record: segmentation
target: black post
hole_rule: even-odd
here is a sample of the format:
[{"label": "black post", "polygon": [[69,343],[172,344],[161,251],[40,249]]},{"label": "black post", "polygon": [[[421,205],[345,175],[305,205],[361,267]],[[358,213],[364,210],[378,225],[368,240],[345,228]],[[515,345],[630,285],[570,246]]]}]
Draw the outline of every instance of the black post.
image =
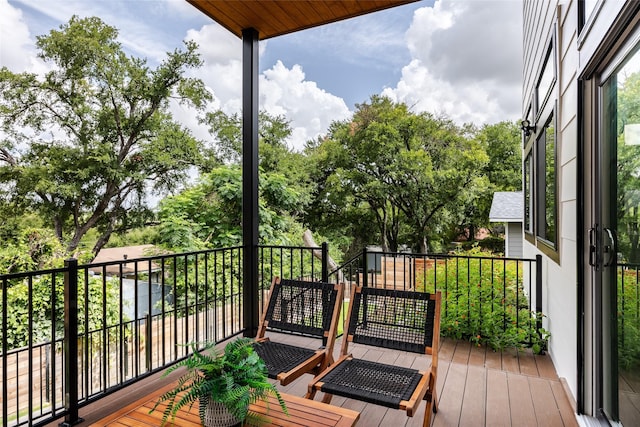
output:
[{"label": "black post", "polygon": [[[322,276],[322,283],[328,283],[328,242],[323,242],[321,246],[322,256],[321,262]],[[323,298],[322,311],[323,309],[322,318],[327,320],[326,312],[329,308],[328,306],[330,303],[330,293],[327,291],[323,291],[322,300]],[[323,346],[326,346],[328,337],[323,336]],[[323,319],[323,328],[326,326]]]},{"label": "black post", "polygon": [[363,257],[362,261],[363,275],[363,279],[362,286],[364,287],[368,286],[368,267],[367,256],[367,252],[366,245],[363,249],[362,256]]},{"label": "black post", "polygon": [[250,337],[256,337],[259,321],[258,252],[259,221],[258,196],[258,64],[259,38],[258,31],[252,28],[242,30],[243,48],[243,130],[243,164],[242,168],[243,184],[243,212],[242,219],[244,256],[243,261],[243,313],[244,335]]},{"label": "black post", "polygon": [[[145,357],[146,371],[150,372],[152,369],[152,317],[150,313],[151,311],[151,304],[149,304],[149,313],[147,313],[145,320]],[[196,311],[196,317],[198,314],[196,309]],[[151,293],[151,287],[150,289],[150,295]]]},{"label": "black post", "polygon": [[80,423],[85,420],[79,417],[78,392],[78,306],[78,261],[75,259],[69,259],[65,261],[64,286],[64,362],[65,406],[66,412],[65,419],[61,426],[72,426]]},{"label": "black post", "polygon": [[[368,287],[368,273],[369,275],[368,269],[367,250],[366,245],[363,249],[363,255],[362,253],[363,258],[362,262],[364,274],[363,272],[363,280],[362,287]],[[364,292],[362,295],[361,303],[363,306],[363,325],[366,329],[368,321],[367,323],[368,317],[367,319],[368,308],[366,295]],[[344,331],[345,335],[347,334],[347,331]],[[374,285],[375,287],[375,280]]]},{"label": "black post", "polygon": [[536,330],[539,334],[539,331],[542,326],[542,270],[542,255],[536,255],[536,309]]},{"label": "black post", "polygon": [[321,246],[322,254],[321,268],[322,270],[322,282],[327,283],[328,283],[329,279],[328,264],[328,244],[327,242],[323,242]]}]

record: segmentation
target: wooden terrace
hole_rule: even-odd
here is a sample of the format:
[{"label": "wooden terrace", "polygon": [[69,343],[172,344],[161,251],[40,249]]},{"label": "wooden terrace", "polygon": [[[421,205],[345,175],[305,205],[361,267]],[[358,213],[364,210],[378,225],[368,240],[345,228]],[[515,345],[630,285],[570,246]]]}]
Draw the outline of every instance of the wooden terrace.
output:
[{"label": "wooden terrace", "polygon": [[[514,351],[494,352],[484,347],[476,347],[467,342],[443,339],[439,353],[438,382],[438,412],[433,419],[433,426],[578,426],[571,403],[548,355],[540,356],[527,351],[518,353]],[[82,424],[94,426],[159,426],[162,414],[160,410],[149,415],[150,406],[173,379],[160,379],[156,377],[151,381],[133,385],[82,410],[80,414],[86,421]],[[421,425],[423,415],[420,411],[412,418],[407,417],[403,412],[335,396],[330,404],[361,413],[356,425],[367,426],[408,426]],[[403,352],[373,350],[353,344],[351,348],[354,355],[397,365],[419,367],[428,359]],[[305,376],[285,387],[280,387],[281,392],[296,396],[304,396],[310,377]],[[197,410],[193,408],[192,413],[176,421],[175,426],[186,427],[199,425]],[[306,345],[304,337],[285,337],[299,345]],[[336,355],[340,345],[339,341],[336,345]],[[318,402],[322,396],[316,396]]]}]

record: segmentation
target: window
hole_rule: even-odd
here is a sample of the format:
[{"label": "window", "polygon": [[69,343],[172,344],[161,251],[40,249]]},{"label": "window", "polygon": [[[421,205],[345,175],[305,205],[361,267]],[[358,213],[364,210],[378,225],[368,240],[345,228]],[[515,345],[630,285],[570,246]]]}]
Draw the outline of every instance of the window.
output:
[{"label": "window", "polygon": [[557,212],[556,157],[555,130],[553,114],[547,121],[536,143],[536,155],[537,159],[536,170],[536,235],[550,245],[555,248],[557,241]]},{"label": "window", "polygon": [[534,195],[532,182],[533,176],[532,170],[533,160],[532,152],[529,152],[526,156],[524,163],[524,232],[532,234],[533,232],[533,224],[532,220],[533,206]]},{"label": "window", "polygon": [[580,0],[578,4],[579,9],[578,17],[579,31],[582,31],[588,21],[596,8],[597,3],[598,5],[598,0]]},{"label": "window", "polygon": [[555,81],[555,68],[552,53],[552,45],[550,45],[546,55],[541,73],[536,88],[536,100],[538,106],[542,107],[546,101],[551,91],[551,89]]}]

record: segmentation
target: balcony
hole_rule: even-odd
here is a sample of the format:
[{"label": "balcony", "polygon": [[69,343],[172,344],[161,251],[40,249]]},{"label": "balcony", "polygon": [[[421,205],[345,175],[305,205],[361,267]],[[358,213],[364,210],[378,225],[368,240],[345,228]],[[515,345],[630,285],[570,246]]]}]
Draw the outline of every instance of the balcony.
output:
[{"label": "balcony", "polygon": [[[118,410],[131,401],[152,393],[164,383],[157,375],[168,365],[187,356],[187,343],[210,341],[223,342],[241,334],[250,334],[245,326],[252,323],[250,306],[258,307],[273,276],[300,278],[429,291],[436,289],[443,291],[443,335],[465,340],[445,339],[440,350],[439,384],[441,405],[434,422],[441,425],[468,425],[467,419],[484,420],[487,426],[502,419],[507,426],[528,419],[532,425],[569,425],[576,420],[548,356],[537,356],[530,352],[494,352],[470,343],[469,328],[491,328],[513,325],[523,333],[510,338],[531,344],[540,330],[541,317],[536,315],[541,287],[537,281],[539,261],[442,255],[362,253],[331,273],[327,268],[327,245],[317,249],[298,247],[259,247],[258,301],[243,288],[243,250],[238,247],[182,254],[161,255],[133,260],[84,265],[69,261],[62,269],[2,275],[2,426],[42,425],[63,420],[71,426],[81,417],[94,422]],[[361,411],[361,425],[384,424],[398,416],[392,411],[336,398],[332,403]],[[135,279],[130,291],[124,292],[124,278],[106,275],[107,268],[124,267],[133,265]],[[157,266],[159,284],[136,270],[144,263]],[[308,378],[303,378],[284,389],[286,393],[303,395]],[[27,303],[28,312],[11,311],[16,297]],[[371,355],[389,361],[400,356],[392,351]],[[420,416],[407,420],[407,426],[421,420]],[[402,364],[413,364],[416,360],[403,360]],[[104,274],[90,273],[101,268]]]},{"label": "balcony", "polygon": [[[439,410],[433,421],[433,426],[536,426],[577,426],[574,412],[549,357],[545,355],[535,355],[528,351],[518,353],[509,351],[495,352],[483,346],[473,346],[468,342],[448,339],[444,339],[439,354],[438,390],[440,398]],[[157,426],[161,417],[161,413],[148,414],[149,409],[161,393],[147,388],[141,393],[129,393],[117,399],[111,399],[111,405],[85,413],[87,425],[98,427],[113,425],[144,426]],[[358,425],[369,426],[408,426],[421,425],[424,407],[412,418],[406,416],[403,412],[334,396],[331,404],[360,412]],[[387,363],[401,363],[406,366],[420,366],[420,358],[392,351],[374,352],[364,356]],[[305,395],[309,377],[304,376],[288,386],[279,388],[282,392],[299,396]],[[199,426],[198,422],[191,424],[184,417],[175,422],[182,427]],[[295,338],[296,343],[304,346],[305,337]],[[350,347],[358,354],[363,347],[356,345]],[[193,409],[191,419],[197,419],[197,410]],[[165,379],[155,385],[168,383]]]}]

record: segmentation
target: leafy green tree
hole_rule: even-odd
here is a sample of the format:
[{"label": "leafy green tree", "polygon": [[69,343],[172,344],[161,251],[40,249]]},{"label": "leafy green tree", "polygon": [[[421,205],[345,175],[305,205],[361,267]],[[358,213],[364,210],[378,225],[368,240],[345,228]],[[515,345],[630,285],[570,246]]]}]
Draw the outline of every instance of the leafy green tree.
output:
[{"label": "leafy green tree", "polygon": [[[237,165],[221,166],[202,176],[200,183],[176,195],[165,198],[160,204],[159,209],[160,230],[159,234],[162,246],[178,251],[188,251],[209,248],[229,247],[241,244],[242,236],[241,222],[242,208],[242,183],[241,168]],[[305,196],[288,186],[286,178],[281,174],[274,172],[266,173],[262,172],[259,185],[260,199],[259,205],[260,225],[260,239],[262,243],[277,244],[286,244],[283,238],[296,221],[290,212],[295,211],[303,202]]]},{"label": "leafy green tree", "polygon": [[351,121],[334,123],[330,130],[330,137],[318,147],[318,170],[327,170],[325,180],[316,196],[321,202],[314,207],[328,209],[324,215],[346,218],[366,224],[371,237],[371,224],[375,225],[384,250],[396,251],[402,240],[424,252],[428,250],[430,240],[441,234],[451,223],[451,216],[458,212],[462,200],[471,196],[481,181],[481,171],[487,161],[486,155],[475,141],[465,138],[460,130],[450,121],[425,113],[417,114],[410,112],[406,105],[395,103],[386,97],[373,96],[369,103],[357,105],[357,109]]},{"label": "leafy green tree", "polygon": [[51,230],[39,227],[23,227],[18,232],[18,236],[11,241],[6,241],[0,250],[0,274],[30,271],[61,267],[64,259],[64,248]]},{"label": "leafy green tree", "polygon": [[494,192],[499,191],[519,191],[522,187],[522,170],[521,131],[515,122],[504,121],[494,124],[487,124],[478,130],[471,130],[472,136],[489,157],[483,171],[487,180],[477,187],[476,196],[466,200],[463,204],[464,208],[459,217],[457,234],[461,231],[468,233],[467,238],[474,239],[476,228],[489,226],[489,214]]},{"label": "leafy green tree", "polygon": [[503,121],[498,123],[485,125],[480,129],[475,137],[486,152],[489,157],[489,160],[484,170],[491,184],[495,187],[495,191],[518,191],[522,189],[522,160],[521,131],[515,122],[507,121]]},{"label": "leafy green tree", "polygon": [[67,253],[73,253],[88,230],[97,229],[100,235],[93,248],[95,254],[107,242],[113,230],[137,226],[150,216],[145,200],[150,192],[160,194],[175,189],[186,178],[190,167],[199,162],[202,147],[185,128],[173,120],[169,110],[169,102],[172,98],[199,109],[203,108],[211,97],[200,80],[185,77],[186,72],[201,65],[196,43],[186,42],[184,48],[168,53],[166,59],[154,69],[145,60],[127,56],[117,41],[118,31],[97,18],[73,18],[59,29],[37,38],[38,55],[53,68],[43,78],[27,73],[13,73],[5,67],[0,69],[0,119],[5,137],[0,144],[0,181],[10,192],[12,199],[22,199],[51,224]]},{"label": "leafy green tree", "polygon": [[[291,125],[284,116],[274,116],[265,111],[259,111],[259,159],[261,171],[266,172],[278,172],[290,179],[292,184],[309,185],[309,169],[306,165],[306,155],[296,152],[289,148],[286,142],[292,133]],[[219,159],[228,164],[240,164],[242,159],[242,118],[237,114],[228,115],[218,110],[206,114],[202,121],[209,126],[209,131],[215,140],[215,145],[208,157]],[[203,170],[208,171],[218,166],[218,164],[212,163],[210,168]]]}]

